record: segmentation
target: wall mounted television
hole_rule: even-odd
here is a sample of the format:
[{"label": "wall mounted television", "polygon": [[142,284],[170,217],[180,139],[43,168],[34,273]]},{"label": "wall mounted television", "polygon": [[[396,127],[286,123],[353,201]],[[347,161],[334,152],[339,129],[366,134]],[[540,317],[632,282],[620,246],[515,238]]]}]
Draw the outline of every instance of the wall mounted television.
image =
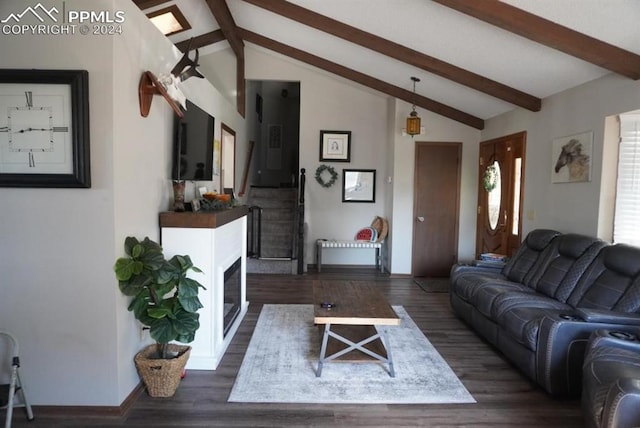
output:
[{"label": "wall mounted television", "polygon": [[213,180],[213,160],[214,130],[215,118],[193,103],[187,100],[183,119],[176,118],[174,125],[174,148],[173,157],[172,180],[196,180],[209,181]]}]

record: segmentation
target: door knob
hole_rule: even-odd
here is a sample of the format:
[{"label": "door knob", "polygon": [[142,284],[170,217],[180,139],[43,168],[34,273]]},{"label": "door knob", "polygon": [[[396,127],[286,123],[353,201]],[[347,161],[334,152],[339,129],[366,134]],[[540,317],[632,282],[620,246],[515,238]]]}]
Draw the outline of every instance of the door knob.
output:
[{"label": "door knob", "polygon": [[422,222],[424,222],[425,218],[423,216],[419,216],[415,219],[417,219],[417,221]]}]

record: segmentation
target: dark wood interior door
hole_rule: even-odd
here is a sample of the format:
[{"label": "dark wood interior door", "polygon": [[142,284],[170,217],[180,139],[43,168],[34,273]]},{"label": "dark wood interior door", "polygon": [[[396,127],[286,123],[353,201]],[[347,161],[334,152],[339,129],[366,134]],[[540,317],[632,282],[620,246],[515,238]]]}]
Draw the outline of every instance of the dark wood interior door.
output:
[{"label": "dark wood interior door", "polygon": [[[478,198],[476,250],[477,258],[482,253],[491,252],[510,256],[518,249],[521,240],[522,218],[521,214],[523,198],[526,133],[524,132],[480,143],[479,154]],[[493,173],[491,180],[485,176],[487,168],[493,168]]]},{"label": "dark wood interior door", "polygon": [[418,277],[448,277],[452,265],[457,262],[459,205],[461,153],[462,143],[435,143],[417,142],[415,152],[414,207],[413,245],[412,254],[412,275]]}]

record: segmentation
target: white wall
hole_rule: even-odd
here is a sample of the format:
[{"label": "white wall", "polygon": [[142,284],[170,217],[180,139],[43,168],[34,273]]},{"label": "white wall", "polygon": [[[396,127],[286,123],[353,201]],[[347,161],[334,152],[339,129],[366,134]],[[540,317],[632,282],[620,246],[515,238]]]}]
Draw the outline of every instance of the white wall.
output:
[{"label": "white wall", "polygon": [[[385,95],[302,63],[257,48],[246,47],[246,79],[265,80],[292,80],[301,81],[300,168],[307,168],[307,222],[309,226],[306,263],[314,263],[316,238],[351,239],[359,228],[368,226],[376,215],[384,216],[390,219],[390,233],[387,245],[386,267],[394,274],[411,274],[414,161],[414,141],[447,141],[463,143],[463,152],[459,255],[461,260],[471,259],[475,250],[475,203],[477,183],[477,149],[480,131],[424,110],[418,110],[427,131],[423,137],[401,137],[401,130],[411,106],[403,102],[391,100]],[[352,151],[350,163],[329,163],[340,175],[338,182],[330,188],[323,188],[315,180],[315,170],[320,164],[318,158],[319,130],[352,130]],[[343,168],[376,169],[376,204],[341,203],[342,172]],[[323,262],[330,264],[373,264],[373,253],[360,250],[325,251]]]},{"label": "white wall", "polygon": [[393,157],[394,161],[393,176],[393,209],[390,239],[392,258],[391,272],[395,274],[411,274],[413,224],[414,226],[413,210],[415,162],[415,142],[424,141],[462,143],[462,155],[460,201],[458,256],[459,260],[465,261],[474,259],[476,221],[477,177],[478,143],[480,139],[480,131],[425,110],[416,108],[426,133],[414,137],[401,135],[401,131],[405,126],[406,118],[411,110],[411,105],[397,99],[395,111],[395,125],[393,129],[394,140]]},{"label": "white wall", "polygon": [[[387,138],[387,99],[378,93],[317,69],[247,45],[245,50],[246,64],[246,78],[252,80],[300,81],[300,168],[305,168],[307,172],[306,201],[306,221],[309,227],[307,236],[306,263],[314,263],[315,249],[315,239],[322,238],[352,239],[360,228],[369,226],[376,215],[388,216],[384,205],[390,186],[385,182],[389,173],[386,159],[390,150],[390,143]],[[315,179],[315,172],[319,164],[319,130],[351,130],[351,163],[323,162],[332,166],[339,175],[338,181],[331,188],[323,188]],[[373,169],[377,170],[375,203],[342,203],[342,171],[344,169]],[[374,264],[373,251],[352,250],[326,251],[324,262],[331,264]]]},{"label": "white wall", "polygon": [[[180,54],[149,22],[133,3],[113,0],[94,0],[90,10],[125,11],[123,34],[111,36],[71,35],[61,36],[2,35],[0,50],[3,68],[84,69],[89,70],[89,88],[92,188],[86,189],[0,188],[0,195],[4,201],[0,224],[0,271],[4,274],[0,302],[0,327],[16,334],[21,344],[22,379],[33,405],[119,405],[139,382],[133,363],[133,356],[143,345],[138,327],[127,307],[127,299],[119,292],[112,268],[115,259],[123,254],[124,237],[128,235],[158,239],[158,212],[168,209],[171,195],[169,179],[173,113],[161,97],[155,97],[148,118],[139,115],[137,88],[142,71],[149,69],[157,73],[170,70]],[[243,123],[231,105],[206,81],[189,85],[185,91],[219,119],[239,129]],[[24,10],[25,4],[22,0],[6,0],[0,3],[0,18]],[[86,1],[66,0],[66,10],[87,9]]]},{"label": "white wall", "polygon": [[[481,139],[486,140],[521,131],[527,131],[526,173],[525,177],[523,231],[524,235],[535,228],[553,228],[563,232],[574,232],[610,239],[610,229],[599,225],[600,203],[610,203],[610,197],[600,197],[601,191],[608,191],[601,186],[611,186],[610,180],[601,181],[605,117],[640,108],[640,83],[612,74],[600,78],[543,100],[541,112],[535,113],[519,109],[487,121]],[[592,178],[590,182],[580,183],[551,183],[551,170],[552,166],[551,147],[553,139],[586,131],[593,131]]]},{"label": "white wall", "polygon": [[[1,188],[0,193],[4,201],[0,226],[2,289],[0,304],[0,326],[15,334],[20,342],[23,381],[34,404],[72,403],[77,404],[114,404],[118,400],[116,385],[118,339],[114,327],[117,321],[116,296],[111,268],[114,252],[113,151],[113,40],[107,37],[95,36],[77,36],[3,35],[0,50],[3,68],[84,69],[89,70],[91,157],[92,189]],[[25,3],[19,0],[9,0],[0,3],[0,16],[23,11]],[[113,10],[113,1],[95,2],[95,8]],[[89,393],[84,389],[89,380],[100,387]],[[69,9],[80,8],[82,2],[70,0],[66,4]]]}]

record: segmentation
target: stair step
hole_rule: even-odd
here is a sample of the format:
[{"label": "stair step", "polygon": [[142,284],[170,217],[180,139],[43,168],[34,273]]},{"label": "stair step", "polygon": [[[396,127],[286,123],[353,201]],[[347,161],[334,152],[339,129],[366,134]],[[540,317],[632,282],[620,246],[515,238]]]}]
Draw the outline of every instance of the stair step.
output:
[{"label": "stair step", "polygon": [[295,213],[291,210],[285,209],[263,209],[261,217],[263,224],[270,221],[287,221],[292,223],[295,217]]},{"label": "stair step", "polygon": [[275,260],[253,259],[247,259],[247,268],[246,266],[247,273],[277,274],[293,274],[297,273],[297,260]]}]

